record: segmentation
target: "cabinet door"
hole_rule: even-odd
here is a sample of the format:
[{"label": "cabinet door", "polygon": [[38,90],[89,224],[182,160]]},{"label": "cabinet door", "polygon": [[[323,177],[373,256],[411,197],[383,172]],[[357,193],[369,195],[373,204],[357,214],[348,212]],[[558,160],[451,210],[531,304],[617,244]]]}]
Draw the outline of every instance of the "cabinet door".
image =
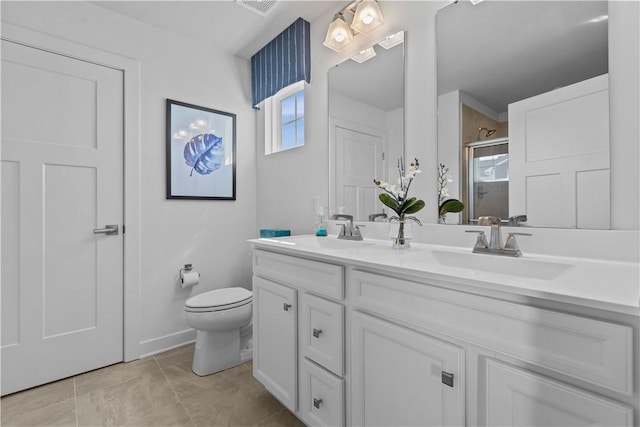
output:
[{"label": "cabinet door", "polygon": [[618,403],[608,400],[571,386],[557,382],[525,370],[493,360],[488,360],[486,366],[486,425],[493,426],[605,426],[633,426],[632,409]]},{"label": "cabinet door", "polygon": [[253,371],[254,375],[266,388],[272,394],[294,413],[297,408],[297,310],[296,291],[292,289],[264,279],[253,276],[253,324],[254,338]]},{"label": "cabinet door", "polygon": [[[352,318],[352,352],[351,361],[352,383],[352,424],[360,426],[433,426],[464,425],[464,353],[462,349],[434,338],[362,313],[354,312]],[[442,380],[452,383],[447,385]]]}]

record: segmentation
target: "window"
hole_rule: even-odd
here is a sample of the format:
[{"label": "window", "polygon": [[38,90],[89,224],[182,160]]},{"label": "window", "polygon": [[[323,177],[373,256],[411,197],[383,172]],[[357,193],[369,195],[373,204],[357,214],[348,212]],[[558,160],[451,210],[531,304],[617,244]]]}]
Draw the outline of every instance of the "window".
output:
[{"label": "window", "polygon": [[500,154],[498,155],[492,155],[474,158],[473,171],[474,169],[474,180],[477,182],[484,182],[509,181],[508,171],[509,172],[508,154]]},{"label": "window", "polygon": [[300,81],[285,88],[280,91],[273,96],[265,100],[263,104],[265,125],[265,154],[270,154],[286,150],[304,145],[304,81]]}]

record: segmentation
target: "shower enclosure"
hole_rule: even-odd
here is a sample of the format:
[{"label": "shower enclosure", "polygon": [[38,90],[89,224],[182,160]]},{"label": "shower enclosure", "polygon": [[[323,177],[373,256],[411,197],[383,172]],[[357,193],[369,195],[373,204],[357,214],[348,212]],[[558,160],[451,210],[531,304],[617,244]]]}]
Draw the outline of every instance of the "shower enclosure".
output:
[{"label": "shower enclosure", "polygon": [[509,167],[508,138],[495,138],[497,139],[479,141],[466,144],[464,154],[464,159],[467,185],[463,187],[463,197],[468,208],[464,223],[476,223],[478,218],[482,216],[495,216],[499,218],[509,218]]}]

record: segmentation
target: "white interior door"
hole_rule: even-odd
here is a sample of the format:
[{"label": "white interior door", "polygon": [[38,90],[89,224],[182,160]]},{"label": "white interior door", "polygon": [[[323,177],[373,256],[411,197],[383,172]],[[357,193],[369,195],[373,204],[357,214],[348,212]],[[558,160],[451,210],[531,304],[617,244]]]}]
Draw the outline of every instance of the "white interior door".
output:
[{"label": "white interior door", "polygon": [[526,214],[530,226],[549,227],[610,229],[609,114],[608,76],[607,74],[517,102],[509,105],[509,152],[510,158],[509,215]]},{"label": "white interior door", "polygon": [[382,204],[378,202],[377,196],[378,191],[373,179],[384,179],[383,172],[383,137],[341,127],[335,127],[336,163],[336,199],[337,207],[344,206],[347,214],[353,215],[354,219],[361,220],[368,220],[368,215],[381,212]]},{"label": "white interior door", "polygon": [[94,230],[113,224],[123,228],[123,80],[121,71],[2,40],[2,213],[2,395],[119,362],[123,360],[123,235],[94,234]]}]

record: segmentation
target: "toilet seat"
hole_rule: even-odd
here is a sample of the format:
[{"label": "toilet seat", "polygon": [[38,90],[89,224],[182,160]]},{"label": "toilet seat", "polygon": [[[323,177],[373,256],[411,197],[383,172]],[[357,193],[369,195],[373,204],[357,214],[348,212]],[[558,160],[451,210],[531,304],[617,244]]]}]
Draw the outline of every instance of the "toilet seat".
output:
[{"label": "toilet seat", "polygon": [[244,288],[238,287],[232,287],[208,291],[190,298],[185,303],[185,311],[192,312],[207,312],[228,310],[246,305],[252,303],[252,292]]}]

